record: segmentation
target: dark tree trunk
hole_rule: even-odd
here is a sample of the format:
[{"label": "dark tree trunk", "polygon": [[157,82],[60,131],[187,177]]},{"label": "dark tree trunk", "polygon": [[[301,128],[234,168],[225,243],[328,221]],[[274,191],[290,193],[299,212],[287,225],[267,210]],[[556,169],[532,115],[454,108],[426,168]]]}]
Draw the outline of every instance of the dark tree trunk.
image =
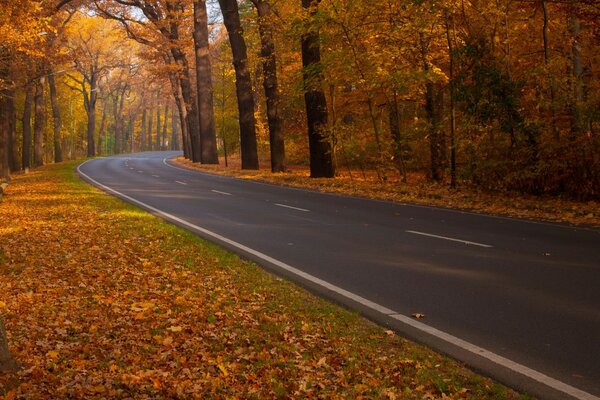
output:
[{"label": "dark tree trunk", "polygon": [[48,80],[51,103],[53,116],[53,120],[54,136],[53,140],[54,146],[54,162],[58,163],[63,161],[62,142],[62,134],[61,136],[62,125],[60,111],[58,103],[56,86],[55,79],[54,75],[52,73],[48,75]]},{"label": "dark tree trunk", "polygon": [[271,166],[272,172],[281,172],[285,171],[285,151],[282,119],[279,114],[279,96],[277,74],[277,68],[275,54],[275,46],[273,36],[272,18],[273,18],[271,6],[268,1],[258,0],[252,0],[258,12],[259,31],[261,43],[261,55],[263,62],[263,85],[265,92],[270,144]]},{"label": "dark tree trunk", "polygon": [[392,97],[388,102],[389,126],[390,130],[390,134],[394,142],[393,150],[394,156],[394,160],[398,168],[402,175],[403,181],[405,184],[407,181],[407,177],[406,168],[404,160],[403,147],[401,134],[399,105],[396,91],[394,91]]},{"label": "dark tree trunk", "polygon": [[[307,116],[309,144],[311,177],[335,177],[335,169],[331,145],[327,133],[327,125],[328,115],[326,99],[322,87],[323,77],[319,67],[321,61],[320,50],[320,34],[314,28],[310,28],[302,35],[302,58],[303,66],[304,94]],[[311,10],[311,17],[317,12],[316,7],[319,1],[307,0],[302,0],[302,8]]]},{"label": "dark tree trunk", "polygon": [[24,108],[22,121],[23,127],[23,134],[22,157],[22,168],[27,169],[31,167],[31,124],[32,108],[34,96],[33,87],[32,85],[28,85],[26,89],[26,95],[24,104]]},{"label": "dark tree trunk", "polygon": [[208,21],[206,5],[206,0],[194,0],[194,37],[196,64],[196,75],[200,134],[201,148],[201,162],[205,164],[218,164],[218,157],[216,141],[216,135],[213,102],[213,94],[211,64],[209,54],[209,44]]},{"label": "dark tree trunk", "polygon": [[189,65],[184,53],[179,48],[172,48],[172,54],[174,59],[181,68],[179,79],[183,101],[186,111],[185,115],[187,131],[190,143],[191,157],[193,162],[201,162],[201,146],[199,128],[199,123],[197,97],[193,95],[189,70]]},{"label": "dark tree trunk", "polygon": [[20,166],[17,142],[16,133],[16,118],[15,95],[14,91],[8,91],[7,102],[6,107],[8,127],[8,162],[9,170],[12,172],[20,170]]},{"label": "dark tree trunk", "polygon": [[45,119],[44,84],[44,78],[40,78],[36,85],[36,89],[34,99],[34,107],[35,111],[34,120],[34,158],[33,165],[36,167],[44,164],[44,141]]},{"label": "dark tree trunk", "polygon": [[19,365],[11,356],[9,352],[8,346],[8,342],[6,333],[1,317],[0,320],[0,371],[15,371],[19,369]]},{"label": "dark tree trunk", "polygon": [[173,105],[171,115],[171,142],[170,149],[173,150],[180,150],[179,142],[178,137],[178,126],[177,122],[176,115],[175,105]]},{"label": "dark tree trunk", "polygon": [[240,127],[240,143],[242,163],[242,169],[258,169],[259,167],[257,148],[256,131],[256,124],[254,112],[254,99],[252,89],[251,79],[248,67],[247,50],[239,15],[237,0],[219,0],[233,55],[233,64],[236,74],[236,89],[238,104]]},{"label": "dark tree trunk", "polygon": [[[8,154],[9,150],[8,145],[8,133],[9,129],[8,114],[8,97],[6,91],[2,90],[0,93],[0,183],[3,183],[3,179],[9,176],[9,171]],[[1,347],[0,351],[2,351]],[[0,356],[2,356],[1,352]],[[0,193],[1,195],[1,188]]]},{"label": "dark tree trunk", "polygon": [[[426,117],[429,123],[430,158],[431,160],[431,178],[435,181],[441,181],[443,178],[444,156],[444,136],[441,130],[443,98],[443,90],[437,88],[433,82],[428,82],[425,86],[425,106],[424,106]],[[430,67],[428,59],[428,52],[423,33],[420,33],[420,41],[423,69],[426,73],[430,71]]]}]

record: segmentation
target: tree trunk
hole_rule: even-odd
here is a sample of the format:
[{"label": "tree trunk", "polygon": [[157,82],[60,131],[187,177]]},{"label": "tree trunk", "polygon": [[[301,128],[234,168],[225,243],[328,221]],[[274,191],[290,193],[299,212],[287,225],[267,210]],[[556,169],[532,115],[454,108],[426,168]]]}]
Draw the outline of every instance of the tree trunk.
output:
[{"label": "tree trunk", "polygon": [[169,101],[165,101],[164,119],[162,129],[160,148],[160,150],[165,150],[167,149],[166,145],[167,129],[167,125],[169,114]]},{"label": "tree trunk", "polygon": [[19,365],[11,356],[9,352],[8,346],[8,342],[6,333],[1,317],[0,320],[0,371],[15,371],[19,369]]},{"label": "tree trunk", "polygon": [[146,126],[147,110],[145,104],[145,100],[142,106],[141,129],[140,137],[141,141],[141,150],[142,152],[146,150]]},{"label": "tree trunk", "polygon": [[[309,28],[302,36],[302,58],[303,68],[304,94],[307,117],[309,145],[311,177],[335,177],[335,167],[333,161],[332,147],[327,134],[327,127],[328,115],[326,99],[322,88],[323,76],[319,68],[321,60],[320,51],[320,34],[313,28]],[[320,0],[302,0],[302,7],[310,12],[311,17],[316,14],[316,8]]]},{"label": "tree trunk", "polygon": [[[440,108],[443,104],[443,91],[437,88],[433,82],[430,81],[425,84],[425,106],[424,106],[426,117],[429,123],[430,158],[431,160],[431,179],[435,181],[441,181],[443,178],[443,132],[441,132],[441,121],[442,117]],[[424,35],[421,31],[420,35],[420,41],[423,72],[428,73],[430,69],[428,58],[428,51],[425,42]]]},{"label": "tree trunk", "polygon": [[160,101],[157,101],[156,112],[156,131],[155,142],[153,148],[157,151],[161,150],[160,146],[161,124],[161,109],[160,111],[161,106]]},{"label": "tree trunk", "polygon": [[[98,147],[97,152],[98,156],[102,156],[103,153],[107,153],[104,155],[108,155],[108,151],[107,140],[105,136],[106,116],[107,116],[106,111],[104,106],[103,108],[100,127],[98,135]],[[104,152],[103,147],[104,145],[106,149]]]},{"label": "tree trunk", "polygon": [[[1,90],[0,93],[0,184],[9,176],[9,171],[8,154],[9,150],[8,145],[9,140],[8,139],[9,124],[8,119],[8,98],[5,90]],[[1,195],[1,188],[0,193]]]},{"label": "tree trunk", "polygon": [[236,75],[236,92],[237,96],[240,126],[240,143],[242,163],[242,169],[258,169],[259,167],[257,148],[255,110],[250,73],[248,68],[247,49],[240,20],[237,0],[219,0],[223,18],[228,34],[233,56],[233,64]]},{"label": "tree trunk", "polygon": [[398,168],[402,175],[402,179],[405,184],[407,181],[407,177],[406,168],[404,160],[402,138],[400,128],[400,115],[398,109],[397,91],[394,91],[392,97],[388,102],[389,126],[390,130],[390,134],[394,142],[394,160]]},{"label": "tree trunk", "polygon": [[209,41],[207,9],[205,0],[194,0],[194,38],[196,65],[196,76],[198,104],[201,150],[201,162],[204,164],[218,164],[218,157],[213,102],[213,93],[211,65],[209,54]]},{"label": "tree trunk", "polygon": [[8,166],[10,171],[13,172],[20,170],[20,166],[17,142],[16,133],[16,119],[15,96],[15,92],[11,90],[8,92],[6,108],[7,115],[6,116],[8,124]]},{"label": "tree trunk", "polygon": [[456,154],[456,118],[455,95],[455,86],[454,69],[455,65],[454,48],[451,33],[450,20],[450,16],[447,10],[445,10],[445,16],[446,34],[450,64],[449,68],[450,100],[450,154],[450,171],[451,179],[450,186],[455,189],[457,185]]},{"label": "tree trunk", "polygon": [[22,159],[22,167],[24,170],[31,167],[31,122],[32,106],[34,97],[33,86],[29,84],[26,88],[26,95],[24,104],[24,108],[22,121],[23,127]]},{"label": "tree trunk", "polygon": [[34,99],[34,107],[35,111],[34,120],[34,166],[37,167],[44,164],[44,142],[45,120],[44,84],[45,78],[41,77],[36,84],[36,89]]},{"label": "tree trunk", "polygon": [[62,125],[60,111],[58,103],[56,85],[54,76],[51,72],[48,76],[48,80],[51,103],[53,116],[54,138],[53,137],[54,149],[54,162],[58,163],[63,161],[62,144],[62,134],[61,136]]},{"label": "tree trunk", "polygon": [[572,63],[573,83],[573,98],[571,116],[571,131],[575,137],[583,133],[584,129],[583,118],[581,107],[584,97],[584,88],[582,76],[583,74],[583,67],[581,53],[581,46],[579,42],[579,38],[581,27],[579,20],[576,16],[571,16],[570,20],[571,26],[572,41],[571,50]]},{"label": "tree trunk", "polygon": [[270,144],[271,166],[272,172],[281,172],[285,171],[285,151],[283,129],[283,123],[279,113],[279,96],[277,74],[277,67],[276,63],[272,21],[273,16],[271,6],[267,1],[259,0],[252,0],[257,10],[258,16],[259,31],[261,43],[261,57],[263,61],[263,85],[265,92]]},{"label": "tree trunk", "polygon": [[153,139],[152,135],[153,123],[154,101],[155,100],[152,100],[150,106],[148,114],[147,133],[147,148],[150,152],[151,151],[153,150]]},{"label": "tree trunk", "polygon": [[171,136],[169,149],[174,151],[179,149],[178,137],[178,133],[176,115],[175,104],[173,104],[171,108]]}]

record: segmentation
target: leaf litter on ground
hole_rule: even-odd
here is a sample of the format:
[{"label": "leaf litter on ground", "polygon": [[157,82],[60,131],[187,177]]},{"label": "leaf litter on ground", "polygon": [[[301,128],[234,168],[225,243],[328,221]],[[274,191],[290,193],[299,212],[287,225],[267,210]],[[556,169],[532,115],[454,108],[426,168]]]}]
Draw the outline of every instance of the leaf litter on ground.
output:
[{"label": "leaf litter on ground", "polygon": [[460,364],[413,343],[346,310],[333,305],[181,229],[107,195],[83,183],[73,172],[74,162],[44,167],[25,175],[16,175],[0,205],[0,314],[6,326],[12,355],[24,366],[17,374],[0,374],[0,398],[9,399],[164,399],[256,398],[413,399],[434,398],[471,399],[513,399],[526,397],[474,373]]}]

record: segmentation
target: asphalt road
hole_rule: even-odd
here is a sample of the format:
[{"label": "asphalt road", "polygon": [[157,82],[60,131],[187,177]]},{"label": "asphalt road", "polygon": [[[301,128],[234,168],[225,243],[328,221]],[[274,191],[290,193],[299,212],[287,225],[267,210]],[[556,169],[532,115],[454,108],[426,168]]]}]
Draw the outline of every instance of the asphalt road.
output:
[{"label": "asphalt road", "polygon": [[[172,152],[149,152],[91,160],[80,167],[82,176],[103,189],[256,261],[267,268],[297,281],[319,293],[360,311],[369,317],[465,362],[473,368],[510,385],[548,399],[598,399],[600,395],[600,230],[476,214],[443,209],[339,196],[246,181],[180,169],[168,164],[167,159],[177,154]],[[416,320],[410,316],[415,313],[426,314],[425,318]]]}]

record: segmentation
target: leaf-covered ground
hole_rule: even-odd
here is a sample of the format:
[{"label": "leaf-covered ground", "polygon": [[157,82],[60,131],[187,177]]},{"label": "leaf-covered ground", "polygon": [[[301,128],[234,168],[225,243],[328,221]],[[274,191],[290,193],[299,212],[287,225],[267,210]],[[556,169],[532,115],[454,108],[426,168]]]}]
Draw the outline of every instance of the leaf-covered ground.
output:
[{"label": "leaf-covered ground", "polygon": [[0,399],[90,399],[329,398],[431,399],[435,398],[506,399],[520,398],[516,393],[465,369],[457,363],[403,339],[350,312],[338,308],[198,238],[84,184],[73,174],[73,164],[48,166],[14,179],[0,203],[0,312],[7,329],[11,351],[24,367],[16,374],[0,374]]},{"label": "leaf-covered ground", "polygon": [[577,201],[565,198],[545,196],[536,196],[505,192],[492,192],[469,187],[461,187],[457,189],[451,189],[448,184],[440,184],[426,181],[421,174],[413,174],[408,177],[408,183],[402,182],[397,172],[387,174],[385,181],[372,170],[365,171],[340,169],[335,179],[318,178],[320,179],[309,178],[309,169],[305,166],[291,166],[289,172],[272,174],[268,164],[261,164],[261,171],[240,171],[238,159],[230,160],[229,167],[224,167],[223,160],[219,166],[195,164],[181,157],[174,161],[183,167],[246,179],[258,180],[276,184],[309,188],[326,192],[351,195],[407,203],[430,205],[515,217],[562,222],[578,225],[600,226],[600,201]]}]

